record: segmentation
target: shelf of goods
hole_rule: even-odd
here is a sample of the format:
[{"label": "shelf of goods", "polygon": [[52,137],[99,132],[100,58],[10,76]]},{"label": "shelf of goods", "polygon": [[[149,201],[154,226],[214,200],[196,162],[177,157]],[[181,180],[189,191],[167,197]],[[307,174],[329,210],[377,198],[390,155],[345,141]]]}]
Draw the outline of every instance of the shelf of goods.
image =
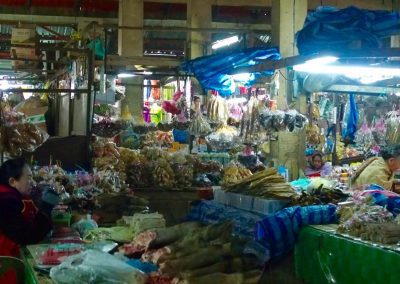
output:
[{"label": "shelf of goods", "polygon": [[298,277],[308,284],[341,283],[364,284],[364,283],[387,284],[392,284],[399,283],[400,276],[400,272],[395,266],[400,263],[400,250],[398,246],[384,246],[358,240],[341,235],[335,234],[336,226],[328,225],[326,226],[310,226],[303,229],[300,233],[295,250],[295,258],[296,272]]}]

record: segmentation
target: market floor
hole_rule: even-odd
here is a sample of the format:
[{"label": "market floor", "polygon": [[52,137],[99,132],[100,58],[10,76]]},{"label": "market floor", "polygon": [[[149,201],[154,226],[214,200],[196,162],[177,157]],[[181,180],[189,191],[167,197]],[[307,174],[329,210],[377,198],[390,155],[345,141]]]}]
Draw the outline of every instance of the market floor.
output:
[{"label": "market floor", "polygon": [[296,278],[295,272],[294,259],[294,254],[291,254],[278,261],[267,264],[259,284],[305,284],[304,282]]}]

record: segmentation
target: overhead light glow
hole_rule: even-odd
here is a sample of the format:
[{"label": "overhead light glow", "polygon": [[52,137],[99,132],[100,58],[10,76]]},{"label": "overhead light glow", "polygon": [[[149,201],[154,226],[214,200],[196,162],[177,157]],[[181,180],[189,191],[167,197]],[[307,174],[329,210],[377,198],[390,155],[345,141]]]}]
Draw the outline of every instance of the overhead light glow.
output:
[{"label": "overhead light glow", "polygon": [[325,57],[321,57],[309,60],[305,62],[305,64],[312,65],[324,65],[333,63],[337,61],[338,59],[337,57],[331,56],[323,56]]},{"label": "overhead light glow", "polygon": [[136,76],[135,74],[124,73],[120,73],[119,75],[118,73],[118,78],[130,78]]},{"label": "overhead light glow", "polygon": [[239,73],[241,74],[236,74],[232,75],[232,79],[235,81],[243,82],[247,82],[251,80],[254,80],[254,74],[250,73]]},{"label": "overhead light glow", "polygon": [[369,67],[367,66],[351,66],[331,65],[327,64],[323,65],[319,64],[311,64],[307,63],[296,65],[293,68],[295,71],[302,72],[322,74],[332,74],[343,75],[349,78],[357,80],[361,83],[366,84],[370,84],[379,81],[393,78],[394,77],[400,77],[400,68]]},{"label": "overhead light glow", "polygon": [[144,70],[143,75],[151,75],[154,73],[150,71],[145,71]]},{"label": "overhead light glow", "polygon": [[222,40],[217,41],[212,44],[212,48],[213,50],[228,46],[233,44],[239,42],[239,37],[237,36],[231,36],[233,37],[226,38]]}]

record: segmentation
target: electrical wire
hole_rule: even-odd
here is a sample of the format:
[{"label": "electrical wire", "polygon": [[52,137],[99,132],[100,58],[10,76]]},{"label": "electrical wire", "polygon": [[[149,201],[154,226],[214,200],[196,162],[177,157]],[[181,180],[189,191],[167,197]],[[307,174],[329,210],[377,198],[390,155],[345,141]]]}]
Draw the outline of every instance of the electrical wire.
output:
[{"label": "electrical wire", "polygon": [[282,70],[278,70],[278,71],[280,74],[286,81],[293,82],[298,81],[294,79],[294,80],[286,78],[281,71]]}]

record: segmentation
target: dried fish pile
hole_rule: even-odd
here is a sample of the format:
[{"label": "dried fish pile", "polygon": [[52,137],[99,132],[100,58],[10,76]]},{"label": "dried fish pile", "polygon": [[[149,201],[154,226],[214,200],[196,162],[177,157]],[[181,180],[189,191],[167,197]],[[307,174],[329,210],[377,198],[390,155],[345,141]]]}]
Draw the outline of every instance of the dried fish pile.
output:
[{"label": "dried fish pile", "polygon": [[367,223],[362,226],[362,232],[360,235],[361,239],[380,243],[385,244],[395,244],[400,242],[400,225],[393,223],[385,223],[381,224],[377,223]]},{"label": "dried fish pile", "polygon": [[230,192],[241,193],[246,195],[250,195],[264,198],[275,199],[289,199],[295,195],[295,191],[291,187],[285,180],[274,168],[269,168],[246,178],[239,182],[232,185],[228,185],[224,187],[225,191]]}]

